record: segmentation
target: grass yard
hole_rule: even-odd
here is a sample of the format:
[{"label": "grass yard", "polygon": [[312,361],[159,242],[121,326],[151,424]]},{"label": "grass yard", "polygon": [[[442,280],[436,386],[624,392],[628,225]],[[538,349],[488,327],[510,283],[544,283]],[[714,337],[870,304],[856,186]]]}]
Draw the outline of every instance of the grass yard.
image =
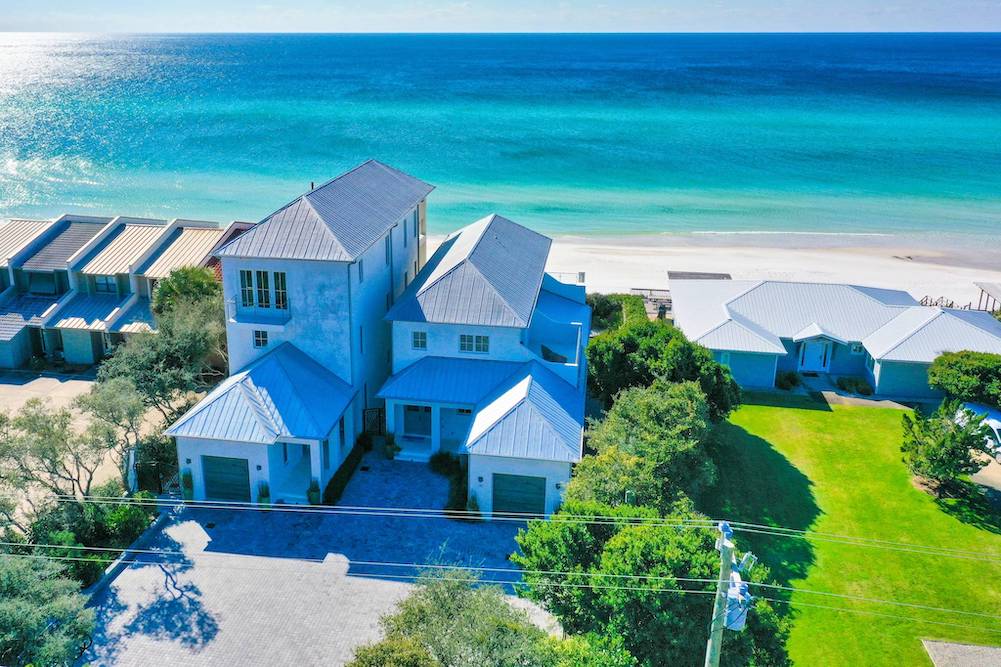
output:
[{"label": "grass yard", "polygon": [[[779,581],[804,590],[825,591],[991,614],[1001,614],[1001,536],[996,515],[953,504],[940,503],[914,486],[900,456],[901,411],[891,409],[831,406],[805,398],[751,397],[721,429],[726,466],[721,466],[720,494],[704,508],[711,513],[743,521],[989,554],[993,557],[961,559],[821,541],[737,533],[738,549],[752,548]],[[799,665],[931,665],[919,639],[932,638],[1001,645],[1001,620],[854,601],[796,592],[790,601],[840,607],[990,628],[997,632],[944,626],[793,605],[793,627],[788,646],[791,658]]]}]

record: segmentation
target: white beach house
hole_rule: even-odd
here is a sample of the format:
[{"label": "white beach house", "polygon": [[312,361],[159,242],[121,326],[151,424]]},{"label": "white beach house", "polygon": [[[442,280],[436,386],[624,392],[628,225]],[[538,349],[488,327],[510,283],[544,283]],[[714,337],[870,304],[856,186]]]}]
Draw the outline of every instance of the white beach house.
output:
[{"label": "white beach house", "polygon": [[311,481],[323,488],[347,456],[362,425],[364,409],[382,404],[374,395],[389,374],[391,354],[389,327],[383,317],[418,272],[426,256],[426,198],[433,187],[373,159],[293,200],[216,251],[221,264],[231,376],[166,431],[176,439],[180,469],[191,474],[195,499],[254,501],[265,482],[274,501],[305,502]]},{"label": "white beach house", "polygon": [[393,375],[378,393],[385,401],[387,430],[394,434],[402,459],[425,461],[440,450],[468,456],[468,490],[482,511],[549,513],[557,508],[572,465],[581,458],[587,368],[584,352],[590,328],[590,313],[583,286],[565,284],[544,272],[552,240],[498,215],[491,215],[458,231],[444,241],[386,317],[392,323]]},{"label": "white beach house", "polygon": [[729,367],[740,386],[773,388],[777,372],[787,371],[863,377],[872,385],[877,395],[901,398],[933,398],[940,395],[928,385],[928,367],[942,352],[966,350],[1001,354],[1001,324],[988,312],[921,306],[905,291],[841,284],[732,280],[672,280],[670,287],[676,324],[690,339],[712,350],[716,359]]}]

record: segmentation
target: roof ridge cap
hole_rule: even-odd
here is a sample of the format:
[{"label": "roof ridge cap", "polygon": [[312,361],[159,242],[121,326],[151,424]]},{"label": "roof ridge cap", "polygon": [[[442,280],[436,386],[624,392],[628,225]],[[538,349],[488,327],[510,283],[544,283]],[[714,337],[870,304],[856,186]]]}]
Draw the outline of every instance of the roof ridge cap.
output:
[{"label": "roof ridge cap", "polygon": [[[247,400],[254,415],[260,426],[277,438],[279,432],[276,427],[277,425],[263,404],[263,398],[259,396],[257,388],[247,381],[251,379],[249,374],[236,383],[239,389]],[[264,423],[266,417],[271,423]]]},{"label": "roof ridge cap", "polygon": [[296,400],[304,410],[315,432],[319,433],[321,430],[312,413],[307,407],[299,391],[298,384],[294,382],[291,374],[286,364],[285,353],[281,355],[277,354],[278,351],[284,348],[286,344],[297,350],[293,344],[287,342],[275,350],[275,360],[279,367],[284,379],[285,383],[289,388],[290,394],[294,396]]},{"label": "roof ridge cap", "polygon": [[[888,348],[881,354],[880,359],[884,358],[911,338],[920,330],[926,326],[932,321],[942,315],[943,311],[936,307],[931,309],[933,311],[931,315],[925,318],[894,344]],[[895,317],[885,324],[885,326],[891,323]],[[919,305],[918,308],[926,308]],[[898,317],[904,313],[901,313],[896,316]]]}]

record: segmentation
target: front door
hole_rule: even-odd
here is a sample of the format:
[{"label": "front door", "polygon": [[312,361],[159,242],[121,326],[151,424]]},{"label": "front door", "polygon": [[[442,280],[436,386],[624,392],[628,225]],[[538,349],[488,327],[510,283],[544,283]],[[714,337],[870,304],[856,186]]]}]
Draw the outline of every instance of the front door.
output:
[{"label": "front door", "polygon": [[809,340],[801,343],[799,369],[802,371],[823,372],[827,372],[830,363],[831,349],[831,342],[822,340]]}]

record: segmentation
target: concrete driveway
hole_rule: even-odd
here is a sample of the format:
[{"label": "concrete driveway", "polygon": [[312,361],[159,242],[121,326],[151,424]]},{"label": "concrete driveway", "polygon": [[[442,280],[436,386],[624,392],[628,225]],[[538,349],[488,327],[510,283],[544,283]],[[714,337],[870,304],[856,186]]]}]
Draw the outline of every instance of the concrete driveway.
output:
[{"label": "concrete driveway", "polygon": [[[511,522],[462,522],[448,519],[314,514],[249,510],[211,510],[186,508],[177,512],[155,540],[153,548],[166,552],[180,552],[181,556],[142,556],[93,600],[98,620],[93,644],[81,662],[97,665],[192,665],[221,664],[338,665],[350,660],[356,647],[380,638],[379,617],[393,609],[413,585],[400,578],[416,574],[416,568],[362,565],[356,561],[407,563],[440,563],[487,567],[514,567],[506,558],[515,547],[513,538],[520,524]],[[422,464],[386,461],[375,453],[368,455],[347,487],[341,506],[416,508],[443,508],[448,482]],[[502,576],[488,572],[491,580]]]},{"label": "concrete driveway", "polygon": [[53,407],[69,407],[76,396],[89,392],[94,380],[94,371],[79,375],[59,375],[48,373],[39,373],[23,370],[1,370],[0,375],[0,410],[5,410],[12,413],[18,410],[31,398],[47,399]]}]

